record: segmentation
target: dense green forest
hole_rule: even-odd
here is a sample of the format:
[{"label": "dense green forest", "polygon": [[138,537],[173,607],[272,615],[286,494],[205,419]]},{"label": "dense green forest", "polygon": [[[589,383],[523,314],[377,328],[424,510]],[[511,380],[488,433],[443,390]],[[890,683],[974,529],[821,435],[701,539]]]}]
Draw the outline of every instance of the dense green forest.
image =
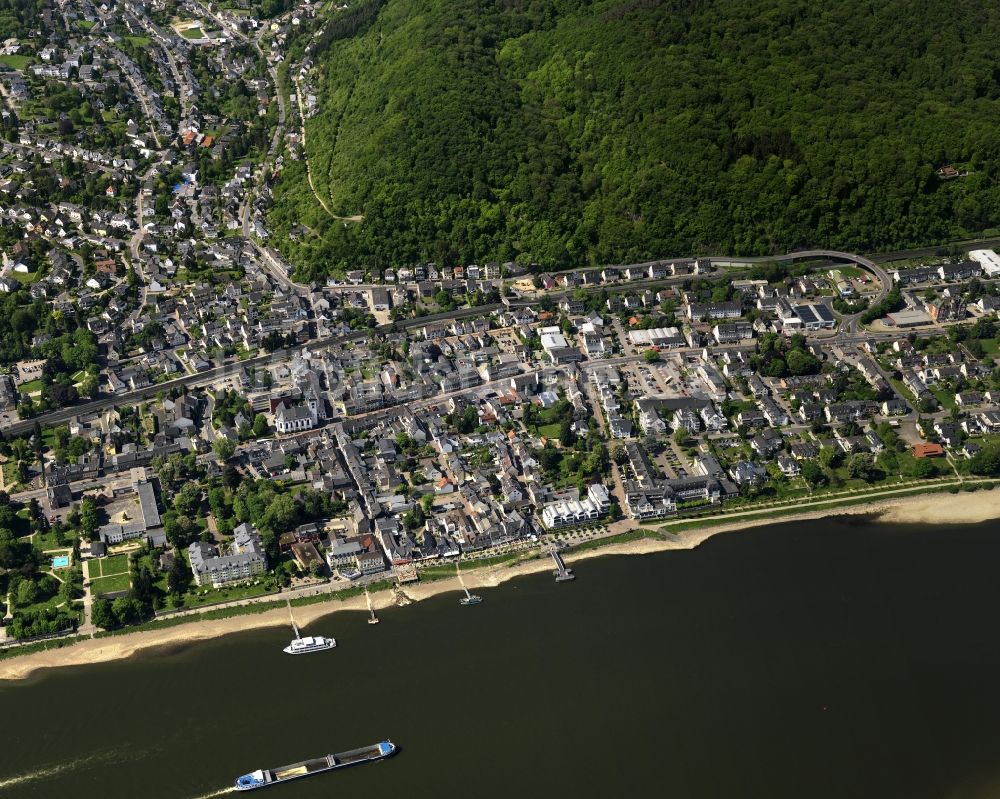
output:
[{"label": "dense green forest", "polygon": [[[328,217],[313,199],[301,168],[290,168],[276,189],[271,222],[288,253],[309,273],[345,264],[384,265],[425,259],[446,262],[520,258],[550,265],[630,261],[649,256],[701,253],[763,254],[818,244],[867,251],[953,239],[996,226],[1000,208],[1000,67],[993,44],[1000,35],[1000,6],[975,0],[911,0],[811,2],[807,0],[448,0],[370,0],[352,6],[352,18],[313,42],[320,113],[307,122],[308,155],[318,189],[338,215],[364,214],[364,223],[345,225]],[[934,171],[949,163],[973,173],[945,182]],[[309,227],[307,235],[285,238],[296,221]]]}]

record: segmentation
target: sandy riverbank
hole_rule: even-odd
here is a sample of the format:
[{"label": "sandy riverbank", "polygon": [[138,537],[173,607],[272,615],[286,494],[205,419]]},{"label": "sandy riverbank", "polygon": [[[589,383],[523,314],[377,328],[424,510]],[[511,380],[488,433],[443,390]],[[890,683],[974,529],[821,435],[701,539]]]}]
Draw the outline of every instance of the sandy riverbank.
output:
[{"label": "sandy riverbank", "polygon": [[[731,521],[682,532],[673,537],[641,539],[568,554],[565,559],[568,564],[595,557],[648,554],[677,549],[692,549],[714,535],[777,523],[804,521],[839,515],[876,515],[879,522],[948,524],[976,523],[1000,517],[1000,489],[953,495],[946,493],[883,499],[860,505],[811,511],[779,518],[735,518]],[[21,680],[41,669],[103,662],[130,657],[143,650],[182,644],[247,630],[289,624],[288,609],[278,608],[261,613],[216,620],[193,622],[166,628],[84,641],[72,646],[33,653],[0,661],[0,680]],[[552,570],[551,562],[546,556],[511,566],[502,565],[462,572],[465,584],[471,589],[497,586],[516,577]],[[304,628],[318,618],[342,611],[366,611],[364,595],[347,599],[293,608],[296,622]],[[457,577],[406,585],[405,594],[414,601],[421,601],[441,594],[462,590]],[[395,605],[396,599],[390,590],[370,595],[377,611]]]}]

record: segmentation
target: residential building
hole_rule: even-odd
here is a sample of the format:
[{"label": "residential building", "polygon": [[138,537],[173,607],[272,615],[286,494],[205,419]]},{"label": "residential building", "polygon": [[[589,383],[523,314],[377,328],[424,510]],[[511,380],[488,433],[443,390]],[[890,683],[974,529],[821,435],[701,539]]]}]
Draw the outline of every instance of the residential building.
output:
[{"label": "residential building", "polygon": [[247,522],[234,529],[234,540],[228,552],[222,553],[215,547],[200,541],[191,544],[188,548],[190,563],[195,582],[197,586],[210,585],[217,588],[224,585],[249,579],[266,571],[267,565],[266,556],[256,530]]}]

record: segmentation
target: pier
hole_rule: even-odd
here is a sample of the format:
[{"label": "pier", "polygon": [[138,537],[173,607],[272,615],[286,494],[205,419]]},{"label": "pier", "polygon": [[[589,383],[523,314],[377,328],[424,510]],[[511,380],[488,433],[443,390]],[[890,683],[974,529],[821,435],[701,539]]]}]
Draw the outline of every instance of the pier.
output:
[{"label": "pier", "polygon": [[364,590],[367,604],[370,615],[368,623],[373,625],[379,623],[379,619],[376,615],[372,603],[367,585],[364,588]]},{"label": "pier", "polygon": [[466,586],[460,570],[460,566],[458,561],[456,561],[456,574],[463,591],[465,592],[465,597],[460,600],[460,604],[464,606],[470,606],[478,604],[482,602],[481,597],[471,594]]},{"label": "pier", "polygon": [[563,582],[575,580],[575,575],[572,570],[566,567],[564,562],[557,550],[554,548],[550,550],[550,554],[554,561],[557,568],[553,573],[557,582]]}]

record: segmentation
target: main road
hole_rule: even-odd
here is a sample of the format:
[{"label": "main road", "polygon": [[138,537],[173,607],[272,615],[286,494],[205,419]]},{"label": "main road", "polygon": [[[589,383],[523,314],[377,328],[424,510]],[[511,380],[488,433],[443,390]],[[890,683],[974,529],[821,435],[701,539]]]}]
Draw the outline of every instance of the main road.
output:
[{"label": "main road", "polygon": [[398,321],[338,336],[311,339],[295,347],[281,349],[241,361],[225,364],[194,374],[187,375],[136,390],[105,396],[89,402],[73,405],[13,423],[2,430],[5,435],[22,435],[33,430],[36,423],[44,426],[62,423],[76,416],[94,413],[113,405],[133,405],[142,400],[173,389],[213,384],[225,377],[231,376],[248,367],[263,366],[289,359],[297,350],[304,348],[316,351],[332,348],[339,348],[348,343],[368,340],[377,334],[418,327],[438,321],[465,318],[486,315],[503,308],[503,304],[491,304]]},{"label": "main road", "polygon": [[[131,404],[172,389],[212,384],[245,368],[279,362],[290,357],[295,348],[286,348],[238,362],[229,363],[192,375],[187,375],[137,390],[104,397],[88,402],[63,408],[29,419],[15,422],[2,431],[10,435],[21,435],[32,431],[36,423],[44,426],[64,422],[75,416],[92,413],[113,405]],[[485,315],[505,307],[502,302],[403,320],[341,336],[311,339],[303,343],[301,347],[317,350],[341,346],[350,342],[367,340],[374,334],[419,327],[431,322]],[[857,255],[829,250],[808,250],[767,258],[744,259],[718,257],[716,261],[722,263],[751,263],[826,258],[850,261],[873,272],[882,284],[879,294],[879,300],[888,292],[892,282],[888,274],[870,260]],[[633,281],[624,285],[635,287],[669,283],[685,279],[679,277],[659,280]],[[553,299],[573,293],[568,290],[546,294]],[[512,301],[510,305],[526,305],[533,301]],[[606,286],[599,286],[593,289],[598,291]]]}]

